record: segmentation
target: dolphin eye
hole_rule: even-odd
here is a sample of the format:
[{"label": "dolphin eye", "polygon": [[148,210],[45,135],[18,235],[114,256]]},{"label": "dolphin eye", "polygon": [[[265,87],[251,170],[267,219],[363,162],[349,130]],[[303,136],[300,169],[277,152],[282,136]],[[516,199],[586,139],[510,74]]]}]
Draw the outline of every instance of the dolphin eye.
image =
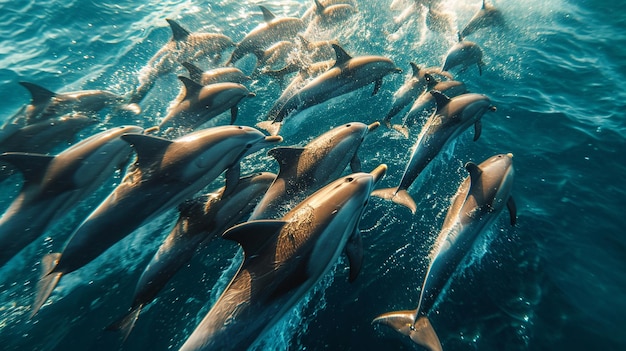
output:
[{"label": "dolphin eye", "polygon": [[242,130],[244,128],[242,126],[238,126],[238,129]]},{"label": "dolphin eye", "polygon": [[352,182],[354,179],[355,178],[349,177],[347,179],[346,177],[346,182]]},{"label": "dolphin eye", "polygon": [[347,124],[346,126],[347,128],[351,127],[351,124]]}]

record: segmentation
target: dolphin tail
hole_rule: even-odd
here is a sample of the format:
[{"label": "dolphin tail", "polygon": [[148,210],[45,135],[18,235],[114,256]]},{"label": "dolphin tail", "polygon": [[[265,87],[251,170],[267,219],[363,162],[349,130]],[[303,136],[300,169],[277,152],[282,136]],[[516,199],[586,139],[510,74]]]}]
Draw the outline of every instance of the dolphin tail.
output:
[{"label": "dolphin tail", "polygon": [[122,340],[125,341],[128,337],[133,328],[144,305],[140,303],[140,305],[133,307],[127,314],[123,316],[119,319],[106,327],[105,330],[110,331],[120,331],[122,335]]},{"label": "dolphin tail", "polygon": [[267,131],[272,135],[275,136],[279,133],[282,123],[278,122],[271,121],[267,120],[269,121],[263,121],[256,124],[257,127]]},{"label": "dolphin tail", "polygon": [[136,115],[139,115],[141,112],[141,108],[137,103],[133,102],[134,103],[130,103],[122,105],[120,108],[125,111],[128,111]]},{"label": "dolphin tail", "polygon": [[386,313],[375,318],[372,322],[372,324],[384,324],[394,329],[398,332],[409,337],[415,343],[431,351],[442,351],[442,347],[438,337],[428,318],[425,316],[420,317],[414,322],[416,311],[414,310],[410,310],[408,311],[398,311]]},{"label": "dolphin tail", "polygon": [[34,302],[32,306],[32,311],[29,318],[33,318],[37,313],[56,287],[63,273],[54,271],[60,259],[61,253],[52,253],[43,257],[42,262],[42,275],[37,285],[37,294]]},{"label": "dolphin tail", "polygon": [[398,124],[396,124],[391,126],[392,129],[398,132],[404,136],[407,140],[409,137],[409,129],[407,126]]},{"label": "dolphin tail", "polygon": [[416,203],[405,189],[401,189],[397,188],[388,188],[378,189],[372,192],[371,195],[372,196],[378,197],[386,200],[390,200],[398,204],[406,207],[411,210],[413,215],[416,211]]}]

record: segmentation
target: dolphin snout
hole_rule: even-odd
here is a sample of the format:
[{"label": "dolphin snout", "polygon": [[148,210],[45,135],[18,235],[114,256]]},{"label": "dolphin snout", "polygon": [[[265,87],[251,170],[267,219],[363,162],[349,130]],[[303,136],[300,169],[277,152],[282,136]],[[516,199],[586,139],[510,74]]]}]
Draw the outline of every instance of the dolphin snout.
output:
[{"label": "dolphin snout", "polygon": [[369,125],[368,126],[368,132],[370,132],[376,129],[380,126],[380,122],[377,121]]},{"label": "dolphin snout", "polygon": [[265,142],[272,143],[279,143],[283,141],[283,139],[281,136],[277,135],[273,136],[266,136],[264,140]]},{"label": "dolphin snout", "polygon": [[387,170],[387,165],[385,164],[381,164],[372,171],[369,173],[373,176],[374,180],[374,183],[376,183],[381,179],[383,178]]}]

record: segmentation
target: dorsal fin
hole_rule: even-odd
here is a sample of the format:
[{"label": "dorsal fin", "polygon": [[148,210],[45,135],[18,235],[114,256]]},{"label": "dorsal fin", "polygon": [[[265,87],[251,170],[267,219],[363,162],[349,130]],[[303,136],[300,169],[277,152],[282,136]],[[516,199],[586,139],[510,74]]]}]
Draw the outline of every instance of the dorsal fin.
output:
[{"label": "dorsal fin", "polygon": [[181,41],[186,40],[190,33],[189,31],[185,29],[181,26],[175,21],[170,19],[166,19],[172,31],[172,39],[175,41]]},{"label": "dorsal fin", "polygon": [[8,152],[0,155],[0,160],[9,163],[17,168],[24,176],[25,183],[38,183],[42,180],[51,161],[54,160],[55,156],[31,153],[15,152]]},{"label": "dorsal fin", "polygon": [[270,10],[263,6],[259,6],[263,14],[264,20],[264,21],[268,23],[277,17],[270,11]]},{"label": "dorsal fin", "polygon": [[469,172],[470,176],[470,187],[477,183],[477,178],[481,176],[482,171],[477,164],[474,163],[470,161],[465,164],[465,169]]},{"label": "dorsal fin", "polygon": [[336,59],[335,66],[338,66],[346,62],[352,58],[342,47],[336,44],[332,44],[332,46],[336,54]]},{"label": "dorsal fin", "polygon": [[179,80],[184,84],[186,90],[184,99],[182,100],[185,100],[190,96],[198,95],[200,91],[203,87],[189,78],[182,76],[178,76]]},{"label": "dorsal fin", "polygon": [[299,161],[300,157],[305,149],[300,147],[276,147],[268,151],[268,155],[274,157],[278,163],[280,168],[279,173],[279,177],[282,173],[284,175],[293,165],[297,165]]},{"label": "dorsal fin", "polygon": [[462,42],[463,40],[463,39],[462,35],[460,31],[457,32],[458,42]]},{"label": "dorsal fin", "polygon": [[311,43],[308,39],[305,38],[302,34],[298,33],[297,35],[303,46],[307,48],[308,49],[310,47]]},{"label": "dorsal fin", "polygon": [[123,134],[121,139],[129,143],[134,149],[137,156],[137,166],[141,168],[148,166],[157,158],[161,157],[166,150],[173,142],[173,141],[158,137],[142,134]]},{"label": "dorsal fin", "polygon": [[413,77],[419,77],[420,68],[414,62],[410,62],[410,65],[412,69]]},{"label": "dorsal fin", "polygon": [[183,62],[182,65],[188,70],[189,74],[191,80],[197,83],[201,82],[202,78],[203,70],[191,63],[187,62]]},{"label": "dorsal fin", "polygon": [[254,221],[246,222],[232,227],[222,234],[223,239],[232,240],[238,242],[242,247],[244,251],[244,255],[246,260],[258,255],[266,243],[276,239],[282,228],[288,222],[280,220],[256,220]]},{"label": "dorsal fin", "polygon": [[323,13],[325,9],[324,5],[321,4],[318,0],[314,0],[315,5],[316,7],[316,11],[318,14],[322,14]]},{"label": "dorsal fin", "polygon": [[482,9],[484,10],[486,6],[486,0],[483,0],[482,5]]},{"label": "dorsal fin", "polygon": [[436,90],[433,90],[429,92],[431,93],[431,94],[435,99],[437,106],[437,111],[438,111],[444,108],[451,100],[451,99],[440,91]]},{"label": "dorsal fin", "polygon": [[38,104],[46,102],[57,95],[57,94],[51,91],[36,84],[22,81],[18,83],[24,87],[31,93],[32,104]]}]

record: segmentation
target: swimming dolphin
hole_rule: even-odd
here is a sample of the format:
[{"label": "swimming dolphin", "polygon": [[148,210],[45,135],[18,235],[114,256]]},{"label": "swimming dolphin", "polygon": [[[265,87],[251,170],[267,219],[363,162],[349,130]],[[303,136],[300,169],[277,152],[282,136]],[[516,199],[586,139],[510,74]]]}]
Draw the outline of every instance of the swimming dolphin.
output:
[{"label": "swimming dolphin", "polygon": [[389,59],[381,56],[364,56],[352,57],[343,50],[339,45],[333,44],[337,59],[334,66],[306,84],[279,106],[275,106],[268,114],[268,120],[257,124],[258,127],[268,130],[273,135],[277,134],[284,118],[292,113],[301,111],[336,97],[356,90],[370,83],[374,83],[373,95],[378,92],[382,84],[383,77],[390,73],[399,73],[403,72]]},{"label": "swimming dolphin", "polygon": [[66,214],[68,210],[95,190],[107,180],[122,163],[128,159],[132,151],[131,147],[127,143],[120,139],[121,135],[131,133],[141,133],[143,129],[135,126],[123,126],[110,129],[92,136],[73,146],[55,156],[42,154],[14,152],[0,154],[0,161],[7,162],[21,170],[24,176],[24,184],[18,196],[0,218],[0,267],[41,235],[52,221]]},{"label": "swimming dolphin", "polygon": [[333,26],[337,25],[342,22],[348,19],[357,12],[356,7],[348,3],[340,3],[324,5],[318,0],[314,0],[315,10],[311,20],[306,31],[308,33]]},{"label": "swimming dolphin", "polygon": [[[355,173],[332,182],[304,200],[280,220],[265,220],[251,221],[235,226],[224,233],[222,237],[239,242],[244,251],[244,261],[236,274],[218,300],[180,349],[180,351],[219,350],[244,350],[251,346],[264,331],[269,329],[306,294],[327,273],[350,242],[359,241],[360,237],[358,225],[371,191],[386,171],[386,165],[381,165],[370,173]],[[361,265],[362,252],[358,250],[348,252],[351,270],[351,280],[355,279]]]},{"label": "swimming dolphin", "polygon": [[472,17],[468,23],[463,29],[460,34],[463,38],[478,30],[482,28],[486,28],[492,26],[500,26],[504,25],[504,18],[502,14],[496,7],[491,4],[486,3],[486,0],[483,0],[481,9]]},{"label": "swimming dolphin", "polygon": [[509,209],[511,226],[516,223],[516,207],[511,195],[514,173],[511,154],[500,154],[490,158],[479,165],[469,162],[465,166],[470,175],[461,184],[450,206],[439,234],[429,257],[430,263],[421,290],[418,306],[415,310],[388,312],[375,318],[371,323],[386,325],[407,336],[414,342],[430,350],[443,350],[439,339],[429,319],[429,315],[434,312],[433,307],[448,282],[462,261],[483,229],[489,227],[506,205]]},{"label": "swimming dolphin", "polygon": [[235,46],[234,42],[228,37],[219,33],[206,33],[202,32],[192,33],[185,29],[175,21],[171,19],[166,19],[172,31],[172,37],[148,62],[146,66],[142,68],[139,74],[139,85],[132,94],[130,100],[131,103],[138,103],[145,97],[156,82],[159,77],[171,72],[178,67],[181,62],[192,62],[202,58],[206,58],[218,60],[222,52],[227,49]]},{"label": "swimming dolphin", "polygon": [[393,95],[393,101],[391,109],[383,119],[383,121],[389,128],[391,118],[400,112],[408,105],[414,102],[417,97],[423,92],[434,79],[431,75],[422,70],[414,63],[410,62],[412,70],[412,74],[408,76],[404,83]]},{"label": "swimming dolphin", "polygon": [[204,71],[190,62],[183,62],[182,65],[186,68],[189,73],[189,78],[193,81],[201,85],[207,85],[217,83],[230,82],[242,84],[252,80],[249,76],[245,75],[242,71],[235,67],[220,67],[211,69],[207,71]]},{"label": "swimming dolphin", "polygon": [[210,183],[226,170],[226,194],[230,191],[229,183],[233,187],[239,178],[239,160],[246,155],[282,140],[279,136],[267,137],[256,129],[250,127],[229,125],[204,129],[173,140],[139,134],[126,134],[121,137],[134,148],[138,159],[121,182],[112,192],[83,222],[74,232],[61,253],[53,253],[44,257],[42,267],[42,277],[37,285],[38,290],[31,316],[37,312],[55,287],[62,276],[80,268],[92,261],[114,244],[128,235],[143,223],[180,203],[190,197]]},{"label": "swimming dolphin", "polygon": [[280,170],[276,179],[254,210],[249,220],[268,219],[275,219],[280,217],[281,210],[288,203],[296,203],[341,175],[349,163],[353,172],[360,172],[361,164],[357,152],[366,135],[379,126],[378,122],[368,125],[358,122],[352,122],[333,129],[317,137],[302,148],[296,147],[279,147],[269,150],[267,154],[274,157],[280,166]]},{"label": "swimming dolphin", "polygon": [[460,33],[458,33],[458,42],[454,46],[450,48],[446,55],[444,63],[442,67],[442,71],[448,71],[457,66],[462,65],[461,72],[465,71],[470,65],[476,64],[479,70],[479,74],[482,75],[482,66],[486,65],[482,62],[483,52],[479,45],[471,41],[464,40]]},{"label": "swimming dolphin", "polygon": [[162,289],[176,273],[182,267],[189,262],[195,253],[203,249],[210,241],[219,236],[226,230],[246,217],[277,176],[267,172],[262,172],[240,178],[237,184],[228,196],[224,196],[225,186],[213,193],[208,194],[183,202],[179,207],[179,217],[175,225],[143,272],[137,283],[130,311],[120,319],[107,327],[107,330],[120,330],[125,338],[129,335],[143,307],[153,301]]},{"label": "swimming dolphin", "polygon": [[296,34],[304,29],[305,25],[301,19],[292,17],[284,17],[278,18],[269,10],[263,6],[259,6],[263,14],[264,22],[255,28],[244,37],[237,45],[226,65],[231,65],[248,54],[252,53],[258,56],[268,47],[277,42],[283,40],[291,40],[295,38]]},{"label": "swimming dolphin", "polygon": [[159,129],[165,136],[179,136],[193,130],[215,117],[230,109],[231,115],[230,124],[234,123],[236,119],[238,111],[237,105],[244,97],[255,97],[254,93],[249,92],[247,88],[241,84],[228,82],[211,84],[203,86],[184,76],[178,76],[185,87],[185,96],[177,105],[172,108],[159,125]]},{"label": "swimming dolphin", "polygon": [[405,206],[415,213],[417,205],[407,191],[413,182],[426,167],[438,154],[448,142],[455,138],[471,125],[475,124],[475,132],[474,141],[479,138],[481,131],[481,118],[486,111],[490,110],[495,111],[495,107],[491,103],[490,99],[484,95],[469,93],[450,98],[438,91],[431,91],[437,102],[437,109],[423,127],[413,148],[411,156],[398,187],[375,190],[372,195],[392,201]]}]

